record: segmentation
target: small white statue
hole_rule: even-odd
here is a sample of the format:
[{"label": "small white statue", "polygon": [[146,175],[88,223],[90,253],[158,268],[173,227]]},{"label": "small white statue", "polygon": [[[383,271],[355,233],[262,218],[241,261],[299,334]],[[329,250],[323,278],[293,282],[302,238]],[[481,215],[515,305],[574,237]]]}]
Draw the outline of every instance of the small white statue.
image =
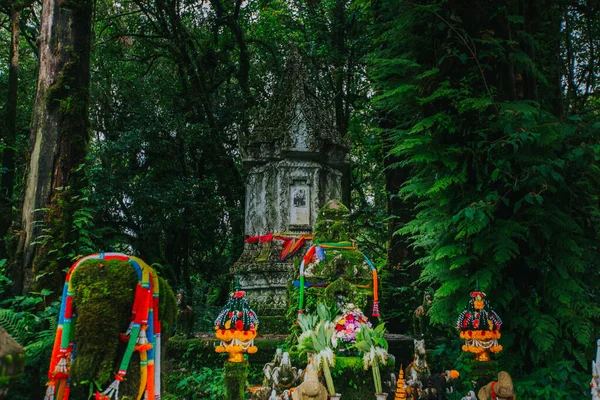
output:
[{"label": "small white statue", "polygon": [[590,383],[592,398],[594,400],[600,399],[600,338],[597,342],[597,349],[596,360],[592,362],[592,379]]},{"label": "small white statue", "polygon": [[460,400],[477,400],[477,398],[474,391],[469,391],[468,395],[464,397]]}]

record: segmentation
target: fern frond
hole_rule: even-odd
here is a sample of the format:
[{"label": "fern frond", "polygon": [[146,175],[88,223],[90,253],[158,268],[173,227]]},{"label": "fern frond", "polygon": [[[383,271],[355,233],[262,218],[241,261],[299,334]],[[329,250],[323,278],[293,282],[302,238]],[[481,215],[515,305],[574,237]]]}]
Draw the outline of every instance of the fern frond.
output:
[{"label": "fern frond", "polygon": [[17,342],[23,346],[26,341],[26,334],[27,330],[26,323],[25,319],[22,318],[21,314],[10,309],[0,309],[0,324]]}]

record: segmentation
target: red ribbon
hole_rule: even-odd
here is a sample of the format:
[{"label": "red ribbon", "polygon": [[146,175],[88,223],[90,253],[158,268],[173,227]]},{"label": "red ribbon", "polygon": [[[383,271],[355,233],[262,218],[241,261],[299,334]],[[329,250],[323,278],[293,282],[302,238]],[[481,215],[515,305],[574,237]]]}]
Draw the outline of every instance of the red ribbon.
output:
[{"label": "red ribbon", "polygon": [[262,243],[269,242],[273,240],[273,235],[272,233],[268,233],[268,234],[260,236],[250,236],[245,239],[245,242],[250,243],[258,243],[258,242]]},{"label": "red ribbon", "polygon": [[293,236],[275,235],[274,236],[271,232],[265,235],[248,236],[245,240],[246,243],[264,243],[273,241],[274,239],[283,241],[283,249],[280,255],[280,260],[284,261],[293,256],[300,250],[306,241],[312,239],[312,235],[302,235],[298,238]]}]

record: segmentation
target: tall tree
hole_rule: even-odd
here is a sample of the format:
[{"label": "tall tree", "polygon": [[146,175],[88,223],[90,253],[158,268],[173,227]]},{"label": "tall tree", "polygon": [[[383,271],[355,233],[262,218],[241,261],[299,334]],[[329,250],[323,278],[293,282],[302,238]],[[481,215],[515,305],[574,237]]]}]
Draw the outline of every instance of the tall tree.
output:
[{"label": "tall tree", "polygon": [[[393,123],[387,128],[394,145],[390,152],[407,172],[399,194],[405,201],[416,201],[416,213],[398,230],[421,254],[415,265],[422,267],[420,280],[437,288],[431,314],[433,322],[449,326],[468,298],[468,291],[478,286],[497,300],[498,310],[511,330],[504,340],[508,357],[504,357],[508,369],[531,368],[569,358],[586,367],[600,323],[598,257],[598,158],[599,128],[594,104],[589,101],[594,90],[586,86],[586,79],[570,91],[582,114],[572,116],[565,107],[564,70],[588,77],[595,60],[588,58],[594,51],[578,52],[579,66],[564,63],[575,54],[565,54],[564,20],[580,17],[592,7],[573,8],[570,2],[487,2],[431,1],[422,4],[382,0],[374,2],[386,11],[378,15],[384,27],[377,38],[379,48],[372,60],[372,74],[378,93],[376,103],[380,113]],[[587,43],[585,28],[568,40]]]},{"label": "tall tree", "polygon": [[[32,286],[34,272],[57,274],[68,264],[69,245],[73,242],[72,218],[83,183],[82,165],[87,150],[89,122],[88,118],[92,5],[92,0],[44,0],[42,4],[42,19],[39,42],[39,64],[38,81],[32,123],[30,160],[27,172],[22,212],[22,230],[16,263],[12,266],[16,291],[27,290]],[[39,239],[43,232],[44,241]]]},{"label": "tall tree", "polygon": [[21,1],[9,1],[5,5],[9,12],[10,18],[10,28],[11,36],[9,56],[9,62],[8,93],[5,112],[5,126],[0,137],[0,140],[4,142],[4,149],[2,153],[2,167],[5,172],[1,175],[0,184],[0,237],[4,236],[12,223],[12,200],[14,188],[15,172],[15,142],[17,126],[17,113],[19,68],[20,17],[22,5]]}]

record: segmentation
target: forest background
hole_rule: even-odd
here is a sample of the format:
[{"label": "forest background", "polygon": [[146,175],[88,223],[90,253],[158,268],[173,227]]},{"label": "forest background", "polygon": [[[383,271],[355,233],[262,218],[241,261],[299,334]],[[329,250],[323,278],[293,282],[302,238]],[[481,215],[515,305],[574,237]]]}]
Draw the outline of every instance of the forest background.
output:
[{"label": "forest background", "polygon": [[[245,171],[241,168],[239,148],[279,80],[290,44],[297,46],[304,57],[321,101],[335,111],[336,129],[351,142],[352,181],[347,189],[358,242],[377,262],[383,281],[383,315],[393,333],[411,332],[410,316],[429,286],[436,291],[430,318],[440,336],[455,337],[454,322],[476,284],[487,293],[504,321],[502,367],[519,377],[523,388],[545,387],[550,398],[582,398],[600,329],[600,259],[598,255],[600,207],[600,100],[598,96],[600,33],[600,3],[592,1],[509,0],[502,2],[432,0],[421,2],[382,0],[138,0],[115,2],[103,0],[1,0],[0,98],[4,104],[0,116],[0,307],[0,319],[28,349],[29,372],[42,380],[65,269],[78,257],[103,250],[133,253],[155,264],[175,289],[184,289],[197,316],[196,330],[207,330],[230,289],[229,269],[242,250]],[[62,53],[49,63],[42,53],[54,34],[64,40]],[[438,353],[457,359],[459,345],[438,347]],[[44,30],[42,12],[56,15]],[[37,82],[50,77],[51,86],[39,90]]]}]

